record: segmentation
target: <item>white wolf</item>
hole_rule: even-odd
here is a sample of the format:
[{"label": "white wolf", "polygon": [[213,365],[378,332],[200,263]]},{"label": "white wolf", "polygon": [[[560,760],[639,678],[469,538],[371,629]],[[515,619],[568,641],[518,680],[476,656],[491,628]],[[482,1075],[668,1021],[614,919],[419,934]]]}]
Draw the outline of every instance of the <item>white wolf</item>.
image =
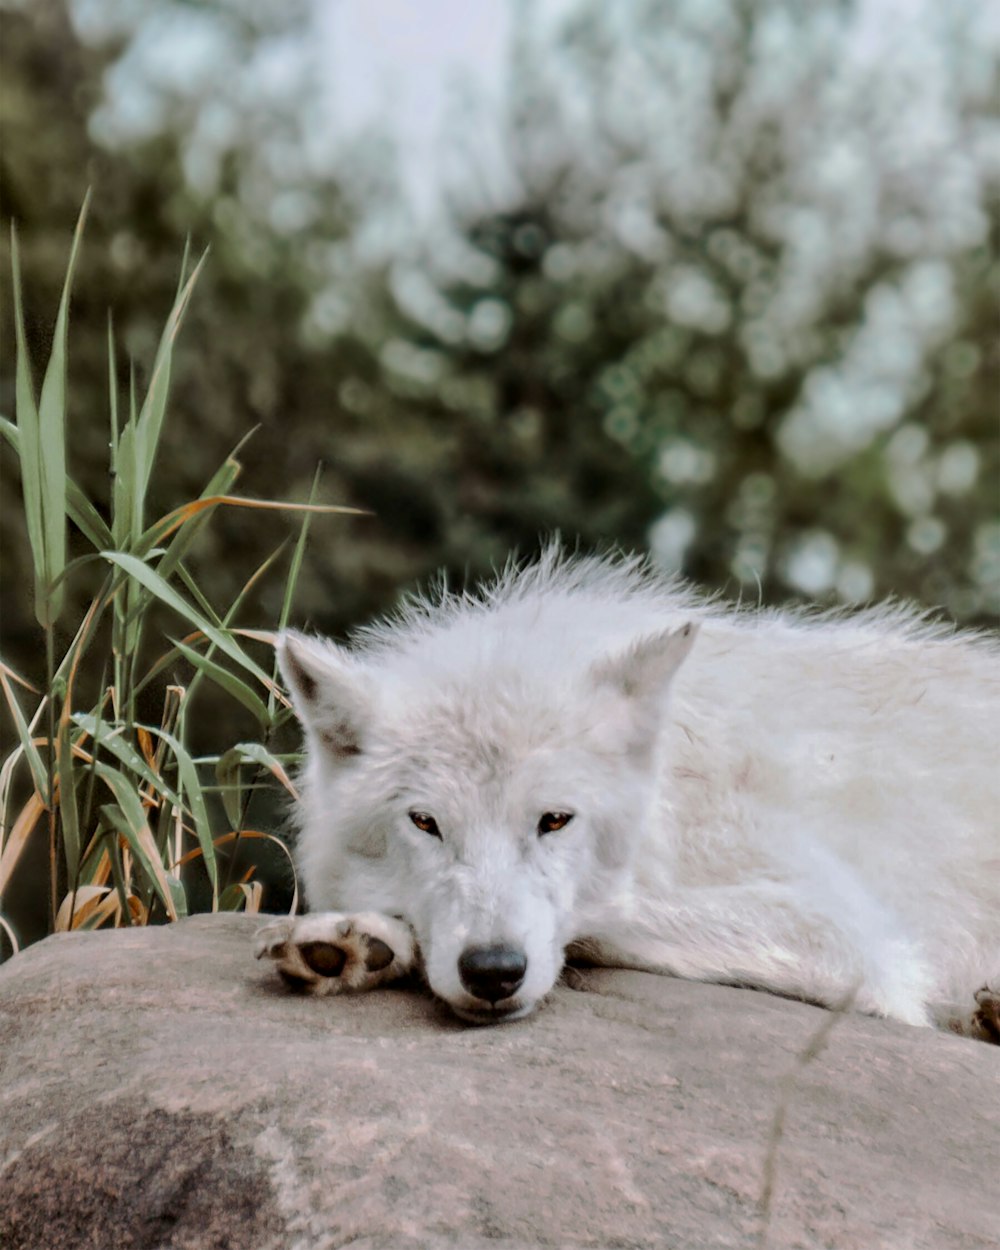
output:
[{"label": "white wolf", "polygon": [[318,994],[371,987],[421,965],[430,987],[463,1018],[483,1022],[525,1015],[553,988],[569,951],[598,962],[752,987],[921,1025],[971,1013],[978,988],[1000,982],[1000,650],[994,640],[928,625],[906,610],[886,606],[854,615],[742,610],[704,599],[634,558],[566,558],[553,546],[531,568],[509,570],[475,596],[437,593],[360,632],[351,650],[290,631],[280,636],[279,657],[309,744],[301,807],[300,866],[312,914],[262,929],[258,944],[292,984]]}]

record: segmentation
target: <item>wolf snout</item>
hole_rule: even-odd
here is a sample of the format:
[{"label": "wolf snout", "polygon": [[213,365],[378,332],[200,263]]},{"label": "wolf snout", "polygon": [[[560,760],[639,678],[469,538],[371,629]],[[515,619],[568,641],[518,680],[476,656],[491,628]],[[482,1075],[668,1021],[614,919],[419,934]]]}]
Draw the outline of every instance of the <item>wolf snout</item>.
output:
[{"label": "wolf snout", "polygon": [[491,1004],[512,996],[523,982],[527,968],[527,955],[517,947],[499,943],[469,947],[459,956],[458,967],[460,979],[465,989],[473,996]]}]

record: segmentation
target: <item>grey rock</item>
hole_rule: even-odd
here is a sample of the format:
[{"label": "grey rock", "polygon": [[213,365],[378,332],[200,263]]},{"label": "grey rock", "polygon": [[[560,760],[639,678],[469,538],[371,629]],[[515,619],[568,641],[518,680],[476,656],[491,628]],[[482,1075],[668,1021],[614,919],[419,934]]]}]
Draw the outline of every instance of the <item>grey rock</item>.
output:
[{"label": "grey rock", "polygon": [[[72,1247],[273,1250],[431,1250],[525,1250],[536,1247],[757,1247],[761,1243],[761,1201],[776,1110],[784,1107],[784,1127],[774,1152],[767,1247],[810,1250],[986,1250],[1000,1245],[1000,1049],[967,1039],[818,1009],[753,992],[622,971],[577,971],[531,1019],[487,1029],[462,1026],[424,991],[391,989],[352,998],[316,999],[293,997],[252,954],[253,918],[216,915],[153,929],[57,936],[28,949],[0,969],[0,1246],[7,1250],[61,1250]],[[801,1060],[817,1030],[832,1026],[818,1056]]]}]

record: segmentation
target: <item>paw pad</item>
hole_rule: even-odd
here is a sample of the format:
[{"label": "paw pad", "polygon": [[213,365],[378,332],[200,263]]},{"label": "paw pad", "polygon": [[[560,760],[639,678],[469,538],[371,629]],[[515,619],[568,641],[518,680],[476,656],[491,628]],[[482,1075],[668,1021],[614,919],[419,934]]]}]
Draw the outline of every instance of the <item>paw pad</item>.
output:
[{"label": "paw pad", "polygon": [[328,942],[320,941],[303,942],[298,948],[303,959],[310,969],[323,977],[335,977],[341,974],[347,959],[347,953],[339,947]]}]

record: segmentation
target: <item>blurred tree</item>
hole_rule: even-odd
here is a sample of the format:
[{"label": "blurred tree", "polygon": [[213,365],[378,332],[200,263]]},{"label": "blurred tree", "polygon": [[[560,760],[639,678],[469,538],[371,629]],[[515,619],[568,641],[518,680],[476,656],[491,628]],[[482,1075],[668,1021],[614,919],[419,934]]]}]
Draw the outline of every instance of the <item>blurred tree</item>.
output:
[{"label": "blurred tree", "polygon": [[[524,438],[524,425],[485,424],[479,406],[455,401],[449,360],[440,386],[420,385],[411,372],[427,334],[394,296],[391,265],[365,267],[359,254],[360,202],[389,191],[381,151],[362,153],[334,180],[294,157],[306,121],[289,112],[295,94],[250,106],[254,76],[232,68],[260,65],[266,48],[300,30],[303,8],[219,2],[198,7],[200,18],[213,18],[215,69],[181,88],[150,75],[147,99],[122,120],[105,114],[114,101],[116,74],[138,39],[152,40],[178,4],[78,6],[103,13],[104,26],[82,25],[103,43],[96,49],[82,41],[61,0],[41,0],[4,12],[2,111],[4,210],[18,222],[31,335],[40,344],[48,335],[72,223],[88,184],[96,191],[75,288],[71,341],[71,414],[76,474],[92,488],[106,470],[107,389],[106,314],[111,307],[122,348],[119,382],[127,387],[127,359],[149,368],[159,323],[172,298],[186,236],[212,252],[180,343],[174,391],[178,417],[169,427],[156,480],[157,506],[166,507],[194,494],[217,463],[252,425],[261,427],[242,453],[249,493],[303,497],[317,461],[325,461],[324,497],[373,509],[375,518],[317,523],[299,612],[336,631],[387,605],[400,588],[439,567],[480,573],[516,545],[528,551],[556,524],[590,542],[609,535],[638,546],[659,504],[655,493],[629,455],[580,421],[562,443]],[[196,559],[224,603],[275,540],[274,527],[244,513],[223,513],[207,534]],[[27,593],[4,613],[5,652],[33,667],[35,638]],[[6,327],[0,397],[5,412],[13,411],[12,336]],[[26,548],[11,531],[14,510],[5,510],[4,555],[10,577]],[[277,615],[278,584],[253,607],[258,625]],[[2,282],[9,283],[9,257],[4,239]],[[6,459],[4,487],[13,488],[13,465]]]},{"label": "blurred tree", "polygon": [[[1000,30],[977,3],[907,5],[904,16],[885,1],[801,6],[784,1],[644,2],[614,9],[586,0],[575,6],[552,42],[526,26],[514,112],[515,149],[530,202],[546,202],[549,246],[541,266],[562,275],[561,326],[584,338],[594,405],[610,434],[645,460],[670,505],[651,536],[663,560],[714,586],[734,581],[772,601],[789,593],[860,599],[892,591],[945,605],[961,619],[990,619],[1000,608],[998,537],[1000,342],[998,327],[1000,167]],[[629,322],[626,349],[606,335],[605,299],[614,290]]]},{"label": "blurred tree", "polygon": [[547,14],[523,6],[508,138],[521,195],[499,214],[457,190],[465,239],[491,260],[478,283],[438,279],[439,292],[492,342],[478,358],[442,345],[474,391],[518,429],[601,428],[646,465],[665,508],[649,537],[660,560],[702,582],[773,602],[789,596],[857,601],[893,592],[945,607],[960,620],[993,620],[1000,606],[998,389],[1000,385],[998,214],[1000,203],[1000,31],[975,3],[907,5],[905,23],[893,22],[886,0],[855,5],[650,0],[616,8],[583,0],[554,31]]},{"label": "blurred tree", "polygon": [[[996,609],[1000,531],[995,520],[998,238],[997,33],[973,3],[908,5],[905,25],[886,20],[886,3],[796,5],[785,0],[570,5],[554,27],[550,11],[521,6],[507,137],[516,194],[476,201],[470,188],[498,184],[475,167],[477,112],[458,125],[452,222],[423,241],[380,234],[383,206],[401,199],[384,145],[334,154],[319,142],[317,67],[295,51],[311,38],[307,2],[75,0],[35,0],[3,14],[3,208],[20,223],[33,334],[45,337],[73,216],[89,182],[96,202],[78,281],[72,352],[74,434],[81,477],[104,472],[105,308],[113,306],[125,356],[148,368],[154,329],[170,301],[185,236],[213,251],[179,354],[176,420],[158,480],[162,506],[188,496],[251,424],[262,427],[245,451],[247,491],[302,497],[317,459],[326,461],[325,497],[375,509],[375,518],[317,526],[299,611],[334,631],[388,604],[397,589],[439,566],[475,573],[555,526],[574,539],[652,546],[663,564],[746,596],[860,599],[890,591],[945,605],[962,620],[986,619]],[[223,600],[275,536],[245,514],[226,515],[201,553]],[[4,334],[0,402],[11,410],[10,333]],[[265,620],[277,607],[264,591],[254,616]],[[4,635],[20,628],[8,610]]]}]

